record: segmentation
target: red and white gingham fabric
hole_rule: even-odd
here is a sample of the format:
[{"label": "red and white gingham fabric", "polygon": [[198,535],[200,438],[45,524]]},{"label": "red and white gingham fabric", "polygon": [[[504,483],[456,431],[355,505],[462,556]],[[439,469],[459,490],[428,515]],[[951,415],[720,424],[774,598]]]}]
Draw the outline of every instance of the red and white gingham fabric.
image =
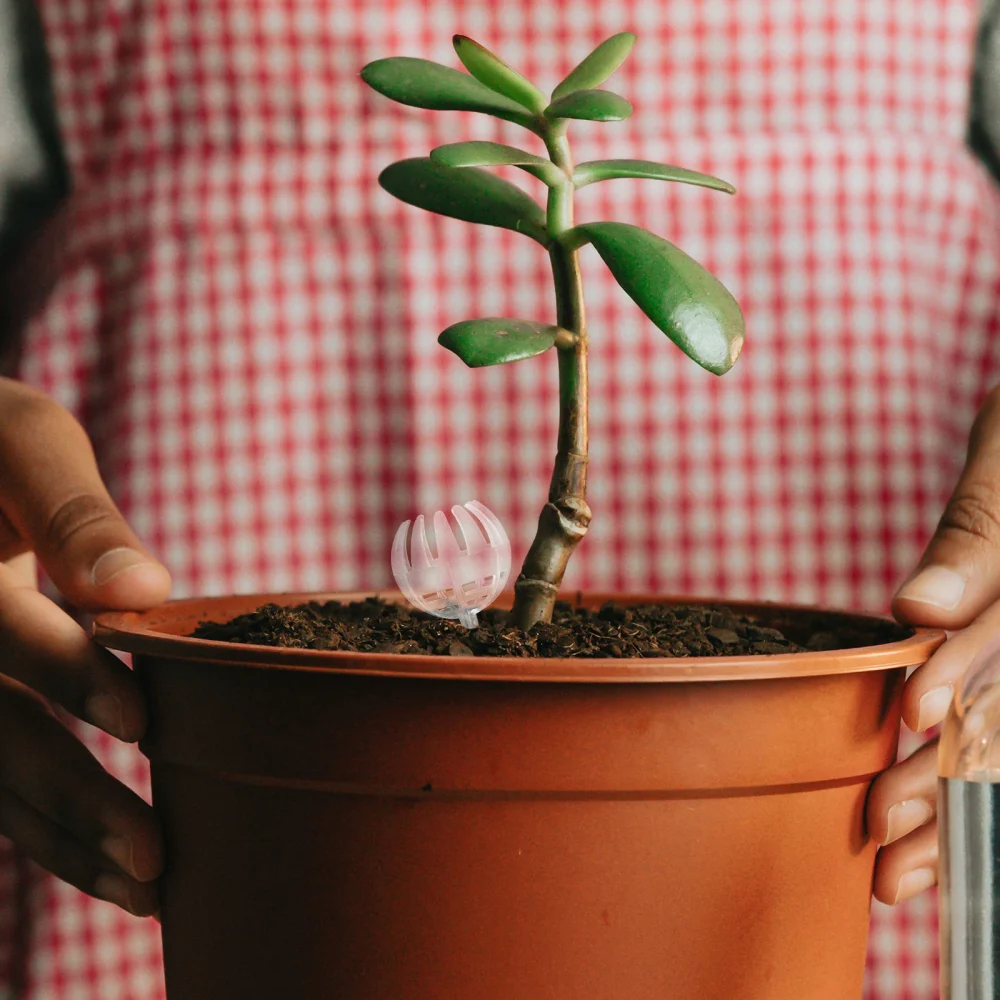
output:
[{"label": "red and white gingham fabric", "polygon": [[[365,89],[356,75],[363,62],[390,54],[421,55],[454,64],[449,35],[466,31],[548,86],[605,35],[629,27],[641,40],[612,85],[636,105],[630,123],[574,127],[576,157],[639,156],[708,170],[735,182],[740,195],[621,180],[580,193],[579,216],[637,222],[669,237],[722,276],[745,308],[748,341],[740,364],[721,381],[695,367],[641,316],[591,254],[585,264],[592,346],[592,529],[566,576],[568,586],[771,597],[880,610],[918,555],[954,482],[977,401],[996,376],[1000,261],[1000,197],[963,145],[976,0],[677,0],[480,0],[395,3],[390,0],[43,0],[59,110],[76,186],[67,268],[48,309],[29,330],[23,376],[78,412],[91,431],[107,482],[129,518],[174,572],[178,593],[386,586],[392,529],[412,513],[476,496],[502,516],[520,559],[532,534],[555,446],[556,372],[551,357],[473,373],[435,343],[443,326],[476,315],[554,316],[544,253],[518,235],[438,219],[395,203],[374,181],[387,162],[465,137],[531,142],[519,129],[484,117],[403,109]],[[22,1000],[154,1000],[163,996],[157,927],[87,898],[6,853],[0,861],[0,997]],[[866,998],[924,1000],[937,996],[934,900],[928,895],[894,911],[875,906]],[[86,739],[115,772],[145,791],[142,758],[89,732]]]}]

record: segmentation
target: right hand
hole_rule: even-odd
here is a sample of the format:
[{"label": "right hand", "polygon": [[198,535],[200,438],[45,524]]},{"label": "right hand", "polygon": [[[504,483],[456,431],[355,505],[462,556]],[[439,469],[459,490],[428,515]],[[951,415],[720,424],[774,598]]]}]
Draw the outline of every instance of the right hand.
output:
[{"label": "right hand", "polygon": [[147,553],[115,507],[99,475],[93,451],[84,430],[68,412],[39,393],[13,380],[0,380],[0,833],[53,874],[86,892],[112,902],[139,916],[157,912],[156,879],[162,870],[162,843],[152,807],[107,773],[50,708],[51,702],[123,741],[138,741],[147,725],[144,702],[131,671],[111,653],[97,646],[71,617],[35,589],[32,552],[67,601],[79,609],[141,610],[159,604],[169,594],[170,580],[166,569]]}]

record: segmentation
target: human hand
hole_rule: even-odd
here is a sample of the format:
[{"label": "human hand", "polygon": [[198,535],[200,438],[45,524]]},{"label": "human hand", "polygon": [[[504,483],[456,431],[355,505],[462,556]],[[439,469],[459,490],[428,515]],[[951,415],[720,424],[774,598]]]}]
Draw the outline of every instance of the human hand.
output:
[{"label": "human hand", "polygon": [[69,413],[39,393],[19,383],[0,378],[0,636],[0,833],[11,839],[21,851],[65,881],[141,916],[157,911],[155,880],[162,868],[162,848],[157,823],[148,804],[108,774],[51,710],[49,701],[124,741],[139,740],[146,726],[145,706],[131,671],[111,653],[95,645],[75,621],[35,589],[33,552],[60,591],[76,608],[142,610],[165,600],[171,586],[167,571],[144,550],[115,507],[102,482],[85,432]]},{"label": "human hand", "polygon": [[[935,534],[917,568],[896,595],[892,608],[899,619],[914,625],[939,627],[954,632],[926,663],[912,674],[904,687],[902,709],[904,722],[914,731],[923,732],[944,721],[957,683],[1000,630],[1000,387],[988,396],[971,431],[966,465]],[[868,830],[881,847],[877,860],[873,895],[884,903],[900,902],[937,883],[938,871],[936,803],[937,785],[937,743],[936,739],[880,776],[873,785],[867,807]]]}]

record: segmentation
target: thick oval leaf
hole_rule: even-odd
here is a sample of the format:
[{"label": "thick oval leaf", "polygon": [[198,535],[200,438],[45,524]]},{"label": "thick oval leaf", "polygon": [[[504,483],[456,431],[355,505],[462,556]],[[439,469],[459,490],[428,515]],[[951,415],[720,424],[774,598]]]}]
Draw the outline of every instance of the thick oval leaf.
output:
[{"label": "thick oval leaf", "polygon": [[474,77],[492,90],[516,102],[535,114],[542,114],[548,102],[544,94],[527,79],[479,43],[464,35],[455,35],[453,39],[454,47],[461,61]]},{"label": "thick oval leaf", "polygon": [[552,162],[539,156],[505,144],[486,141],[467,141],[440,146],[431,151],[430,156],[435,163],[451,167],[492,166],[511,165],[520,167],[543,181],[550,186],[555,186],[566,181],[566,174]]},{"label": "thick oval leaf", "polygon": [[438,342],[455,353],[470,367],[481,367],[517,361],[541,354],[553,346],[561,328],[532,321],[502,317],[490,317],[464,321],[450,326],[439,335]]},{"label": "thick oval leaf", "polygon": [[580,164],[575,168],[573,176],[575,187],[580,188],[595,182],[618,178],[643,178],[679,182],[706,187],[734,194],[736,189],[729,183],[713,176],[671,165],[642,160],[610,159],[611,160],[588,161]]},{"label": "thick oval leaf", "polygon": [[362,69],[361,77],[373,89],[395,101],[409,106],[439,110],[457,110],[482,112],[532,128],[536,127],[533,117],[519,104],[497,93],[467,74],[431,61],[412,57],[391,57],[372,62]]},{"label": "thick oval leaf", "polygon": [[614,73],[629,54],[636,40],[636,36],[630,32],[622,32],[607,39],[594,49],[555,89],[552,94],[552,100],[556,101],[574,91],[592,89],[598,87]]},{"label": "thick oval leaf", "polygon": [[597,121],[617,121],[627,119],[633,112],[631,104],[623,98],[608,91],[600,90],[580,90],[571,93],[555,101],[546,108],[544,114],[547,119],[566,118]]},{"label": "thick oval leaf", "polygon": [[595,247],[620,285],[650,319],[691,358],[711,372],[721,375],[730,369],[738,357],[744,338],[743,316],[735,299],[713,275],[678,248],[664,239],[640,227],[614,222],[601,222],[579,225],[573,233],[582,233]]},{"label": "thick oval leaf", "polygon": [[546,246],[551,242],[545,229],[545,212],[529,195],[508,181],[476,168],[456,169],[435,163],[429,158],[415,158],[396,162],[381,172],[379,182],[383,188],[402,201],[435,213],[471,222],[502,227],[526,234]]}]

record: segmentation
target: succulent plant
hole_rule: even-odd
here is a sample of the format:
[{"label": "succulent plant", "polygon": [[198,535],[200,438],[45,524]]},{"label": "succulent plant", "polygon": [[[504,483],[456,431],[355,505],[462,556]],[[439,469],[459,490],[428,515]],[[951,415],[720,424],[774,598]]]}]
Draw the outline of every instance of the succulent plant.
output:
[{"label": "succulent plant", "polygon": [[[574,225],[574,197],[576,189],[613,178],[642,178],[693,184],[733,194],[735,189],[723,180],[684,168],[644,160],[610,159],[573,164],[567,133],[571,120],[610,122],[629,118],[633,109],[626,99],[600,87],[627,57],[637,39],[625,31],[602,41],[547,97],[535,85],[480,44],[462,35],[454,36],[454,47],[467,73],[424,59],[394,56],[367,64],[360,75],[369,86],[394,101],[418,108],[480,112],[520,125],[543,142],[547,157],[498,142],[470,141],[438,146],[426,157],[402,160],[387,167],[378,179],[384,189],[404,202],[444,216],[513,230],[538,242],[550,255],[556,298],[556,325],[526,318],[490,317],[460,321],[440,333],[439,341],[472,368],[523,360],[554,349],[558,358],[560,398],[558,445],[548,499],[540,514],[537,532],[516,582],[512,619],[524,629],[549,618],[570,556],[586,532],[592,516],[586,500],[588,449],[587,330],[578,254],[585,245],[592,245],[623,289],[655,325],[700,366],[720,376],[733,367],[743,343],[743,318],[735,299],[713,275],[666,239],[645,229],[613,220]],[[546,207],[521,188],[483,168],[514,166],[537,178],[549,188]]]}]

